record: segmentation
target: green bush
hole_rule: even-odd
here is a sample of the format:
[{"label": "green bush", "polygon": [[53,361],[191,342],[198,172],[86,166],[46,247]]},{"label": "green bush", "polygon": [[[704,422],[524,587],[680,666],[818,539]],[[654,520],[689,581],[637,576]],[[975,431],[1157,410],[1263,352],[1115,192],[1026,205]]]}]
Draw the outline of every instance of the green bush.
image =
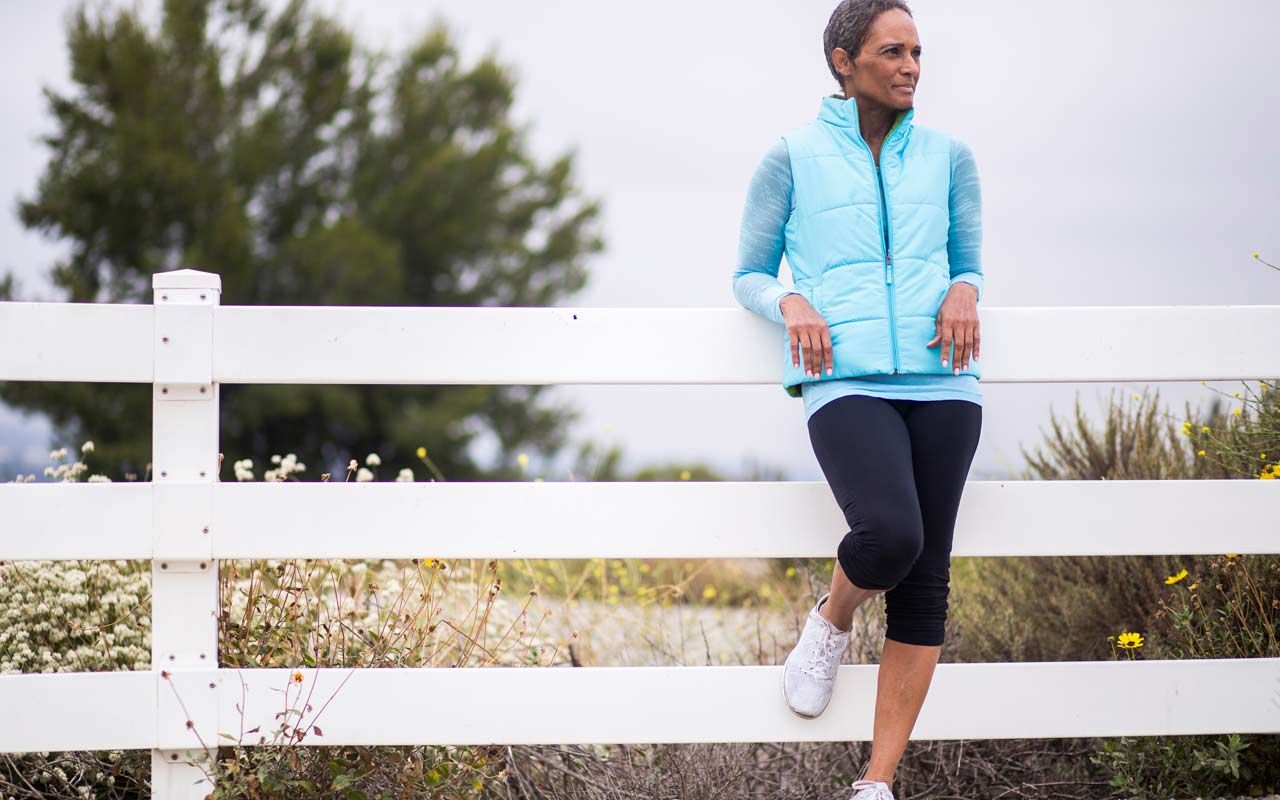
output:
[{"label": "green bush", "polygon": [[[1277,611],[1280,607],[1280,564],[1274,556],[1225,554],[1203,556],[982,558],[958,559],[954,566],[957,632],[954,656],[960,661],[1052,661],[1115,658],[1238,658],[1279,656]],[[1217,398],[1203,416],[1188,412],[1180,422],[1160,410],[1158,396],[1133,395],[1131,407],[1112,398],[1101,430],[1094,429],[1076,402],[1074,429],[1069,429],[1056,419],[1042,451],[1026,455],[1029,468],[1022,478],[1046,480],[1197,479],[1273,479],[1280,476],[1280,393],[1273,382],[1262,381],[1259,392],[1232,393],[1242,404],[1227,411]],[[1210,796],[1275,792],[1280,785],[1280,736],[1226,735],[1130,737],[1095,740],[1091,761],[1115,791],[1127,797]]]}]

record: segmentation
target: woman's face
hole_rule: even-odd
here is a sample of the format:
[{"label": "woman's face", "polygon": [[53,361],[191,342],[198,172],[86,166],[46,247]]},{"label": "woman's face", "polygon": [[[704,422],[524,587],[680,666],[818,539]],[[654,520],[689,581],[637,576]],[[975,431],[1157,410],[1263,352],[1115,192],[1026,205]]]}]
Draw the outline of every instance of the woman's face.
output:
[{"label": "woman's face", "polygon": [[837,48],[833,53],[833,62],[845,79],[847,95],[900,110],[912,108],[921,70],[920,60],[921,48],[916,27],[911,16],[899,9],[892,9],[879,15],[871,25],[861,51],[853,61],[850,70],[847,52]]}]

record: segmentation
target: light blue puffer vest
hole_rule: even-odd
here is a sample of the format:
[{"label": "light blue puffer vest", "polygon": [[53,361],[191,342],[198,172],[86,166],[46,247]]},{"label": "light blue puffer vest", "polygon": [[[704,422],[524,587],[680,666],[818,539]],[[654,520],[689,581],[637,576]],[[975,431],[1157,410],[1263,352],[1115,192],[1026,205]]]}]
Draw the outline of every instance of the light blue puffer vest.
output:
[{"label": "light blue puffer vest", "polygon": [[[941,345],[925,346],[936,334],[936,316],[950,285],[948,247],[951,137],[937,130],[913,125],[914,107],[901,114],[882,145],[878,171],[869,146],[861,138],[855,98],[823,97],[817,120],[783,135],[788,147],[794,186],[794,209],[785,227],[785,252],[796,288],[827,321],[833,345],[833,373],[813,378],[792,363],[789,340],[784,329],[784,389],[793,397],[801,396],[801,383],[873,374],[952,374],[954,344],[946,367],[941,366]],[[961,373],[982,377],[977,362]]]}]

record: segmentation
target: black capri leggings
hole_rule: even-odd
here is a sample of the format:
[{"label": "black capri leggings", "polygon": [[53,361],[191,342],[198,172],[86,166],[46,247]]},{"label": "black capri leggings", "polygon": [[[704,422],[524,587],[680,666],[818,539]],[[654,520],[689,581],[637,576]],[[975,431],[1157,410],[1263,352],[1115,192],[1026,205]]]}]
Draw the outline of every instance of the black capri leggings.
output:
[{"label": "black capri leggings", "polygon": [[850,528],[837,548],[837,559],[846,576],[858,588],[885,590],[886,638],[910,644],[936,646],[943,643],[949,588],[951,547],[959,503],[980,434],[983,406],[966,400],[928,400],[888,399],[864,395],[845,395],[826,403],[807,420],[813,451]]}]

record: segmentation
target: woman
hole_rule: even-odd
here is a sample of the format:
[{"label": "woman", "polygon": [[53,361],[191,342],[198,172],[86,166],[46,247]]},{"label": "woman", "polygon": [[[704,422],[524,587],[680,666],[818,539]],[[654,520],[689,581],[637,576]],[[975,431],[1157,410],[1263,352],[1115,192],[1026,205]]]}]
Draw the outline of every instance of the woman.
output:
[{"label": "woman", "polygon": [[[821,715],[829,700],[857,606],[883,591],[887,623],[878,683],[872,754],[853,800],[891,800],[893,776],[926,695],[944,640],[954,520],[981,429],[978,303],[982,292],[980,198],[976,167],[970,149],[954,137],[912,123],[921,49],[911,13],[903,0],[843,0],[832,14],[823,38],[827,63],[842,92],[822,98],[817,120],[784,134],[759,164],[749,188],[733,290],[741,305],[786,327],[784,389],[804,401],[811,446],[850,528],[840,543],[829,590],[811,608],[798,643],[783,665],[783,693],[789,709],[806,719]],[[788,290],[776,278],[784,251],[796,285]]]}]

